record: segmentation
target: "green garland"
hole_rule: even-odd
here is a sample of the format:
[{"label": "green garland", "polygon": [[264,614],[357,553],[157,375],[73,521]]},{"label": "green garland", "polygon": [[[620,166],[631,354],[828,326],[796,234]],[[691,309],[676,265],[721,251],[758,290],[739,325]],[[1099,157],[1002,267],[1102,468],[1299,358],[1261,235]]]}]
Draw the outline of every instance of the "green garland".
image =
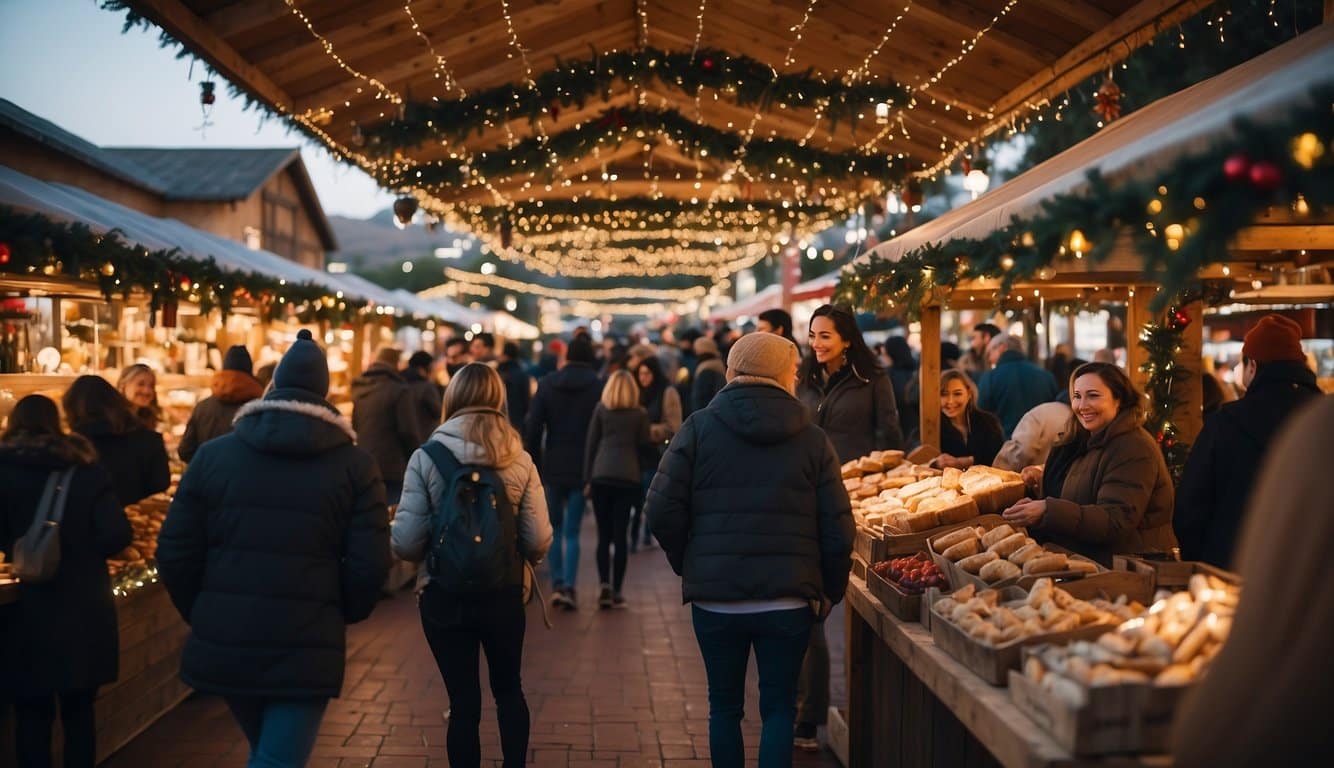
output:
[{"label": "green garland", "polygon": [[238,300],[249,300],[261,307],[269,318],[281,318],[291,310],[303,322],[327,321],[339,325],[367,306],[365,301],[334,296],[327,287],[311,283],[290,283],[267,275],[221,268],[212,257],[202,260],[185,255],[176,249],[154,251],[126,243],[116,229],[99,235],[82,223],[56,222],[40,214],[24,214],[0,206],[0,242],[9,247],[5,262],[0,264],[0,272],[24,276],[66,277],[97,284],[108,301],[118,296],[127,301],[136,289],[146,294],[154,311],[171,302],[186,301],[197,303],[205,313],[216,307],[227,315]]},{"label": "green garland", "polygon": [[524,83],[503,85],[450,101],[409,101],[402,107],[401,116],[381,124],[360,127],[367,149],[381,154],[416,146],[442,135],[458,141],[518,116],[533,124],[544,117],[556,122],[561,108],[582,107],[591,99],[606,99],[615,82],[672,87],[692,97],[705,88],[734,95],[737,105],[768,110],[775,105],[819,109],[834,129],[839,122],[854,123],[878,103],[905,103],[910,94],[899,84],[868,82],[847,84],[837,79],[829,80],[811,73],[778,74],[770,65],[747,56],[734,55],[715,49],[703,49],[694,54],[649,48],[636,51],[614,52],[563,64],[537,76],[532,87]]},{"label": "green garland", "polygon": [[739,228],[726,223],[725,219],[745,217],[753,223],[744,227],[759,226],[762,231],[789,223],[807,227],[810,222],[829,221],[844,211],[838,206],[797,202],[789,205],[765,201],[727,200],[690,202],[671,198],[630,197],[616,200],[589,198],[516,203],[510,206],[481,206],[457,209],[453,212],[466,218],[474,231],[482,232],[504,226],[512,226],[514,235],[541,234],[562,231],[583,231],[596,222],[623,218],[624,229],[631,230],[643,223],[647,229],[734,230]]},{"label": "green garland", "polygon": [[1148,377],[1145,389],[1150,408],[1145,425],[1159,445],[1174,483],[1180,482],[1191,445],[1180,439],[1178,430],[1173,421],[1173,413],[1185,402],[1177,393],[1177,386],[1192,376],[1190,371],[1177,365],[1176,357],[1182,346],[1184,331],[1190,320],[1183,309],[1172,307],[1163,321],[1146,324],[1140,334],[1139,345],[1147,352],[1147,358],[1140,368]]},{"label": "green garland", "polygon": [[1192,282],[1203,267],[1226,260],[1230,241],[1271,206],[1290,206],[1301,196],[1313,216],[1334,205],[1334,87],[1324,86],[1316,90],[1310,105],[1292,110],[1285,119],[1266,124],[1238,119],[1234,132],[1207,151],[1180,157],[1153,179],[1124,183],[1115,187],[1095,171],[1089,171],[1087,188],[1075,193],[1059,194],[1044,202],[1040,212],[1025,221],[1016,217],[987,237],[928,243],[907,253],[898,262],[876,256],[845,271],[835,292],[838,300],[876,311],[906,307],[911,314],[937,288],[948,288],[973,278],[1000,279],[1004,295],[1014,283],[1031,279],[1057,261],[1074,262],[1073,241],[1083,240],[1082,258],[1096,264],[1106,259],[1119,235],[1128,230],[1143,261],[1144,276],[1163,286],[1152,305],[1157,312]]},{"label": "green garland", "polygon": [[774,174],[780,182],[808,182],[820,179],[866,178],[896,182],[906,176],[907,168],[889,153],[836,153],[820,150],[790,139],[772,137],[747,143],[740,133],[731,133],[698,123],[673,109],[632,108],[607,110],[594,119],[553,135],[531,137],[514,145],[476,153],[469,163],[462,159],[443,160],[409,167],[393,166],[378,179],[387,187],[407,186],[456,188],[474,173],[494,181],[521,174],[541,173],[548,181],[555,177],[555,161],[589,157],[596,150],[628,141],[643,145],[659,137],[670,139],[687,154],[697,158],[735,158],[745,146],[745,166],[767,177]]}]

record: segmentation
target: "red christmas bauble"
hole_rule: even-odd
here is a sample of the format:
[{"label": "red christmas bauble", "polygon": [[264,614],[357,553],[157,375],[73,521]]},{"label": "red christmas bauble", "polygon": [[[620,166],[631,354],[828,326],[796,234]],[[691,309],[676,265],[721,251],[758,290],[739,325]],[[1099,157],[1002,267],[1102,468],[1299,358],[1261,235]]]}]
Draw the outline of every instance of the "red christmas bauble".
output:
[{"label": "red christmas bauble", "polygon": [[1241,153],[1230,156],[1223,162],[1223,171],[1227,179],[1234,182],[1241,181],[1247,178],[1251,166],[1249,157]]},{"label": "red christmas bauble", "polygon": [[701,68],[707,71],[713,71],[716,65],[715,61],[711,58],[705,58],[701,60]]},{"label": "red christmas bauble", "polygon": [[1172,311],[1172,320],[1175,329],[1182,329],[1189,325],[1192,320],[1191,316],[1185,308],[1177,308]]},{"label": "red christmas bauble", "polygon": [[11,249],[8,243],[0,242],[0,264],[8,264],[11,259]]},{"label": "red christmas bauble", "polygon": [[1249,172],[1249,178],[1252,185],[1260,191],[1271,191],[1277,188],[1281,182],[1282,178],[1281,170],[1274,163],[1262,161],[1251,165]]}]

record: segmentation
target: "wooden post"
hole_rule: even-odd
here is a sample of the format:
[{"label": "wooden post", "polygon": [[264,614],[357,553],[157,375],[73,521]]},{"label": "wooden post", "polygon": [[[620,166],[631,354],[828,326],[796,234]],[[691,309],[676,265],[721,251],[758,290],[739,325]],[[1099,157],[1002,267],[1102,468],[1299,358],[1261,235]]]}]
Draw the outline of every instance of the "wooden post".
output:
[{"label": "wooden post", "polygon": [[1076,350],[1076,340],[1077,312],[1066,316],[1067,322],[1067,339],[1071,352],[1071,358],[1078,357]]},{"label": "wooden post", "polygon": [[365,327],[363,319],[359,316],[352,320],[353,336],[351,357],[349,361],[349,378],[354,378],[364,372],[364,353]]},{"label": "wooden post", "polygon": [[1204,374],[1202,362],[1203,326],[1203,304],[1198,301],[1185,306],[1185,310],[1193,320],[1184,330],[1181,346],[1174,359],[1174,366],[1189,374],[1184,380],[1174,380],[1173,395],[1182,402],[1173,412],[1171,417],[1178,430],[1178,439],[1192,445],[1203,427],[1203,393],[1202,378]]},{"label": "wooden post", "polygon": [[940,352],[941,336],[941,306],[938,301],[932,300],[921,308],[921,365],[919,369],[920,396],[919,401],[919,434],[921,444],[940,448],[940,386],[941,364]]},{"label": "wooden post", "polygon": [[1152,321],[1153,317],[1149,307],[1154,295],[1151,288],[1139,287],[1139,289],[1132,287],[1127,304],[1126,336],[1127,340],[1126,371],[1132,381],[1142,393],[1147,382],[1147,375],[1139,369],[1146,359],[1146,353],[1139,344],[1141,331],[1144,325]]}]

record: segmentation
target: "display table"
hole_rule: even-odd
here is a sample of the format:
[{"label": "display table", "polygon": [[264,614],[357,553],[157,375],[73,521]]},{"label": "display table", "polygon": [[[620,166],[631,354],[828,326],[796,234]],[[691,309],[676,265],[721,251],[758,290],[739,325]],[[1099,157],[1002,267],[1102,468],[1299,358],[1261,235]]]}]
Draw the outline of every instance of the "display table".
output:
[{"label": "display table", "polygon": [[870,593],[863,578],[852,576],[847,593],[848,621],[846,662],[849,680],[849,766],[856,768],[889,765],[905,768],[920,766],[1004,766],[1008,768],[1064,768],[1068,766],[1171,766],[1171,760],[1163,756],[1131,756],[1090,759],[1076,758],[1053,741],[1050,736],[1014,706],[1007,689],[989,685],[937,647],[925,626],[897,619]]},{"label": "display table", "polygon": [[180,657],[188,631],[161,583],[151,583],[116,601],[119,627],[119,676],[116,682],[101,688],[96,703],[97,737],[97,758],[100,763],[183,700],[192,691],[179,678]]}]

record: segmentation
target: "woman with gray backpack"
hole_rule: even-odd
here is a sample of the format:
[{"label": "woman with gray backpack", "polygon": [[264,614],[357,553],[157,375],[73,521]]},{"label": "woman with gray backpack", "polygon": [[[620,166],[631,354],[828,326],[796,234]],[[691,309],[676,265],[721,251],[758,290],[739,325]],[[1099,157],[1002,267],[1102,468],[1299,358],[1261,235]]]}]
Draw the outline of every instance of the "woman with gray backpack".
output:
[{"label": "woman with gray backpack", "polygon": [[446,749],[451,767],[474,768],[481,763],[479,728],[481,712],[479,649],[485,652],[497,714],[505,768],[525,765],[528,748],[530,718],[520,675],[528,590],[532,588],[532,566],[541,561],[551,544],[552,532],[543,491],[535,465],[506,415],[506,389],[499,373],[482,363],[464,365],[452,378],[444,395],[443,422],[409,459],[401,500],[391,527],[392,550],[402,559],[426,564],[419,577],[419,606],[423,629],[448,691],[450,710]]},{"label": "woman with gray backpack", "polygon": [[[14,704],[16,761],[19,767],[51,765],[52,727],[59,698],[65,766],[94,766],[96,746],[93,704],[98,687],[118,677],[118,629],[106,558],[129,545],[133,532],[113,489],[111,476],[99,465],[92,445],[80,435],[63,433],[56,404],[44,396],[30,395],[17,402],[0,441],[0,549],[15,565],[21,579],[18,602],[0,609],[0,699]],[[38,517],[56,525],[33,524]]]}]

